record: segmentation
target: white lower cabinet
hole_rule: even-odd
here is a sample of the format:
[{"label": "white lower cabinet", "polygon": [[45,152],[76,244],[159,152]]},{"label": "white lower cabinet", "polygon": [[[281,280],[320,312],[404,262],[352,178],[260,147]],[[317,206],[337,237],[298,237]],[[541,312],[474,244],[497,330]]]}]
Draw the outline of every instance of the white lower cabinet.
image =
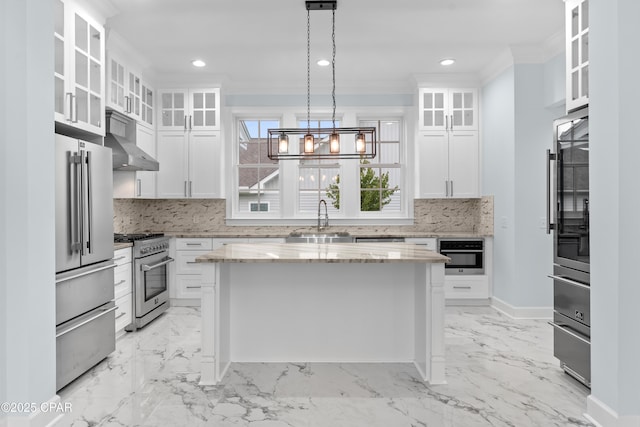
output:
[{"label": "white lower cabinet", "polygon": [[114,251],[114,260],[116,264],[114,271],[114,296],[116,304],[116,309],[115,324],[116,336],[124,334],[124,328],[132,322],[132,252],[131,248],[125,248]]},{"label": "white lower cabinet", "polygon": [[412,243],[420,246],[424,246],[427,250],[437,251],[437,238],[405,238],[405,243]]},{"label": "white lower cabinet", "polygon": [[202,277],[202,265],[195,262],[196,258],[209,252],[213,249],[212,238],[177,238],[175,245],[175,272],[174,289],[172,293],[172,305],[191,306],[199,306],[201,295],[200,285]]},{"label": "white lower cabinet", "polygon": [[485,300],[489,298],[489,280],[487,275],[474,275],[452,276],[445,276],[445,299],[481,299]]},{"label": "white lower cabinet", "polygon": [[199,256],[206,254],[228,243],[248,243],[261,242],[282,243],[286,242],[284,238],[175,238],[175,251],[174,255],[176,260],[174,270],[175,273],[171,281],[171,287],[170,292],[173,306],[199,306],[201,296],[202,264],[196,263],[195,259]]}]

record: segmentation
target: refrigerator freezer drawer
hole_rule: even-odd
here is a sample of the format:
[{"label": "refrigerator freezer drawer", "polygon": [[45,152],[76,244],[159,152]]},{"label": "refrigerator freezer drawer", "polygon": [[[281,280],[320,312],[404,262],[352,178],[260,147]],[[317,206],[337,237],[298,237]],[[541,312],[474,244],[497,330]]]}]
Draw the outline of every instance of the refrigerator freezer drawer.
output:
[{"label": "refrigerator freezer drawer", "polygon": [[579,282],[574,279],[558,275],[554,275],[554,284],[553,288],[554,292],[554,310],[573,320],[577,321],[586,326],[590,326],[590,287],[586,284]]},{"label": "refrigerator freezer drawer", "polygon": [[114,300],[57,328],[56,333],[56,390],[59,390],[102,360],[115,350],[115,312],[116,308]]},{"label": "refrigerator freezer drawer", "polygon": [[590,342],[589,337],[579,332],[581,326],[575,322],[555,312],[553,325],[554,329],[554,356],[560,360],[563,368],[566,372],[585,384],[590,387],[591,374],[590,367]]},{"label": "refrigerator freezer drawer", "polygon": [[115,265],[111,259],[102,263],[56,275],[56,325],[60,325],[76,317],[94,309],[114,299],[114,271]]}]

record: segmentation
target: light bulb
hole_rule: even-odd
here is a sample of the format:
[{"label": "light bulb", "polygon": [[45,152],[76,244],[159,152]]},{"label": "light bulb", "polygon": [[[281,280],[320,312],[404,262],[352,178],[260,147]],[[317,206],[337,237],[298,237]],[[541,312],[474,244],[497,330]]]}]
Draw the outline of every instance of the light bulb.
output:
[{"label": "light bulb", "polygon": [[332,154],[338,154],[340,151],[340,139],[339,134],[335,133],[332,133],[329,138],[330,152]]},{"label": "light bulb", "polygon": [[314,138],[312,134],[306,134],[304,137],[304,153],[309,154],[313,153],[314,151]]},{"label": "light bulb", "polygon": [[287,135],[284,132],[280,134],[279,141],[279,153],[287,153],[288,151],[289,140]]},{"label": "light bulb", "polygon": [[361,154],[364,154],[366,150],[366,144],[365,135],[362,133],[358,133],[356,136],[356,151]]}]

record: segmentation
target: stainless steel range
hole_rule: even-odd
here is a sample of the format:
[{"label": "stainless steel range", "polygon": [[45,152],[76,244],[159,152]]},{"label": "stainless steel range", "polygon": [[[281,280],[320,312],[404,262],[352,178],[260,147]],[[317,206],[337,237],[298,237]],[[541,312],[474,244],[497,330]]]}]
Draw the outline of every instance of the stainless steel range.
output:
[{"label": "stainless steel range", "polygon": [[144,326],[159,316],[169,308],[168,275],[168,264],[175,260],[169,256],[169,238],[161,234],[117,234],[113,237],[115,242],[133,242],[133,322],[124,330],[133,331]]}]

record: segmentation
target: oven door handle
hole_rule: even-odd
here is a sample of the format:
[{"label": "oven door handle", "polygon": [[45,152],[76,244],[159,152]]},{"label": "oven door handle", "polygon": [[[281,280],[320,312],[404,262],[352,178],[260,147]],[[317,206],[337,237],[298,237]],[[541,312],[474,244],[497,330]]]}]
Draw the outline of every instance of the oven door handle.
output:
[{"label": "oven door handle", "polygon": [[588,345],[590,345],[590,341],[575,333],[570,330],[563,325],[557,324],[553,322],[548,322],[548,324],[555,328],[560,330],[577,339]]},{"label": "oven door handle", "polygon": [[142,264],[141,266],[141,270],[144,271],[150,271],[175,261],[174,260],[174,259],[169,257],[165,257],[164,260],[152,265]]}]

